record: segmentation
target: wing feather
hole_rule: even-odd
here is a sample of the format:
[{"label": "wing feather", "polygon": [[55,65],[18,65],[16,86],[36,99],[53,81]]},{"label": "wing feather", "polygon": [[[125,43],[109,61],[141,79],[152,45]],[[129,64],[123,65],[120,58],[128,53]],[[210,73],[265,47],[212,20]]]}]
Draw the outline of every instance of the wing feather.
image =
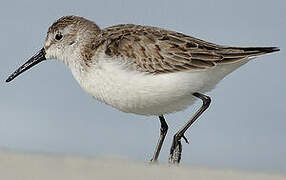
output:
[{"label": "wing feather", "polygon": [[218,45],[211,43],[189,36],[183,34],[154,27],[127,24],[125,25],[119,25],[110,27],[103,29],[99,39],[101,45],[105,42],[105,53],[109,56],[113,57],[116,56],[120,56],[136,65],[137,69],[141,71],[153,73],[167,73],[179,71],[189,71],[206,69],[211,68],[219,64],[235,63],[235,62],[240,61],[246,58],[260,55],[275,51],[277,51],[277,48],[267,47],[252,47],[248,48],[238,47],[230,47]]}]

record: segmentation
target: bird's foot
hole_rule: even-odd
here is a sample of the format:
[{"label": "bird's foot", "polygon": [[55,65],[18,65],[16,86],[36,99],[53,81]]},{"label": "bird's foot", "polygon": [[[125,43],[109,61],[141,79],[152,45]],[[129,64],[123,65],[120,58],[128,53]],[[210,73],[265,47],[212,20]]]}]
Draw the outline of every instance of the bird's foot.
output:
[{"label": "bird's foot", "polygon": [[151,165],[155,165],[159,164],[158,161],[159,160],[155,160],[152,158],[149,163]]},{"label": "bird's foot", "polygon": [[169,164],[179,164],[180,160],[181,160],[181,156],[182,148],[181,142],[180,140],[176,142],[174,146],[173,144],[170,151],[169,160],[168,159]]},{"label": "bird's foot", "polygon": [[180,136],[181,135],[175,134],[174,136],[172,145],[170,150],[169,161],[168,159],[169,164],[179,164],[181,159],[182,149],[181,138],[183,138],[184,139],[186,143],[190,143],[189,142],[185,136],[184,135],[184,134]]},{"label": "bird's foot", "polygon": [[181,157],[182,148],[181,139],[180,137],[177,137],[177,135],[175,135],[173,141],[170,151],[169,160],[168,159],[169,164],[179,164]]}]

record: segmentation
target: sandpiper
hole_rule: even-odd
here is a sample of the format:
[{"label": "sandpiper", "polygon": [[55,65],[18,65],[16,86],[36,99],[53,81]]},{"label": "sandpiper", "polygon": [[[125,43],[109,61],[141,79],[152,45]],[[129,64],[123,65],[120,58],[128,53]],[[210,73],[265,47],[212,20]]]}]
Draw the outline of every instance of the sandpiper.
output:
[{"label": "sandpiper", "polygon": [[180,163],[182,148],[181,140],[183,138],[188,142],[184,135],[186,131],[205,110],[210,106],[211,98],[203,94],[214,88],[216,84],[228,74],[258,56],[280,50],[276,47],[233,47],[214,44],[180,33],[155,27],[127,24],[117,25],[101,29],[93,22],[82,17],[72,16],[66,16],[59,19],[49,27],[43,48],[10,76],[6,81],[7,83],[23,72],[42,61],[50,59],[58,59],[69,67],[74,77],[83,89],[96,99],[125,112],[143,115],[153,115],[158,116],[161,124],[160,135],[151,163],[157,161],[168,127],[163,115],[182,110],[193,104],[196,99],[201,99],[203,103],[201,107],[189,121],[174,135],[169,158],[169,163]]}]

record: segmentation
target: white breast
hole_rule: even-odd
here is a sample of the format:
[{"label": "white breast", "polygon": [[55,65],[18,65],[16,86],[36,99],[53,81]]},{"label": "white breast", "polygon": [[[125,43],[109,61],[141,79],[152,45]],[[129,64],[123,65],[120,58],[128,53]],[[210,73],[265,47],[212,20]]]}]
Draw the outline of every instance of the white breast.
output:
[{"label": "white breast", "polygon": [[120,60],[109,59],[105,57],[100,59],[99,59],[97,64],[87,72],[79,74],[73,71],[75,77],[83,89],[84,89],[95,98],[120,110],[126,112],[144,115],[160,115],[182,110],[193,104],[196,99],[191,95],[195,92],[201,92],[203,93],[210,90],[215,87],[215,85],[229,73],[249,61],[247,60],[235,64],[221,65],[214,68],[200,71],[188,72],[179,72],[154,75],[127,69],[126,65],[118,63]]}]

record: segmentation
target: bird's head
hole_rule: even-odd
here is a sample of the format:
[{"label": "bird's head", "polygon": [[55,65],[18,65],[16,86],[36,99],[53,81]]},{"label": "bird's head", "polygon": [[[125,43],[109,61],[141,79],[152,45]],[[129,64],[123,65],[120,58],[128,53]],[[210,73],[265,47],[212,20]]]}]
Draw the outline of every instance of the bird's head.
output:
[{"label": "bird's head", "polygon": [[49,27],[43,48],[32,57],[25,63],[9,76],[6,82],[9,82],[22,73],[40,62],[45,61],[51,59],[56,59],[62,61],[68,65],[72,63],[73,58],[69,58],[79,49],[78,47],[82,45],[92,37],[96,36],[100,30],[98,26],[93,22],[81,17],[75,16],[64,16],[56,21]]}]

